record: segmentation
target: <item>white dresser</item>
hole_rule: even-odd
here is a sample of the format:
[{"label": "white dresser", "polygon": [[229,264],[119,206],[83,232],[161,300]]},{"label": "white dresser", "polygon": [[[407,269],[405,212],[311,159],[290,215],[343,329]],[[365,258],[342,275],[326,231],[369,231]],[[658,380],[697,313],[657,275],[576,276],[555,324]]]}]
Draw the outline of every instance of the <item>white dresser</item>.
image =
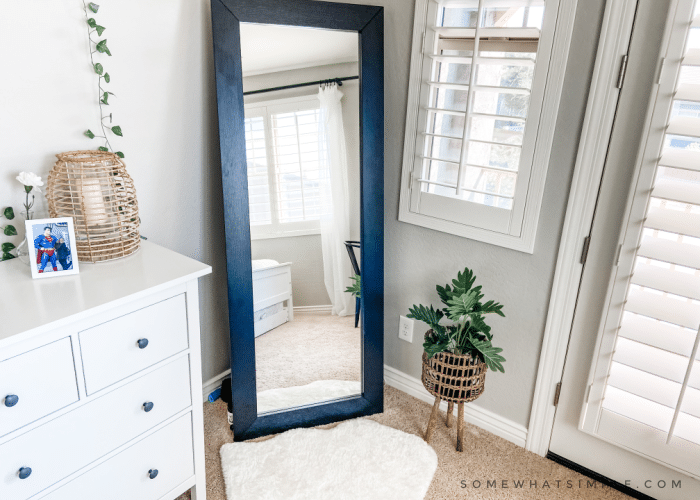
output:
[{"label": "white dresser", "polygon": [[205,482],[199,316],[197,279],[211,272],[211,267],[145,241],[140,251],[127,258],[105,264],[82,264],[79,275],[32,281],[29,267],[16,260],[0,263],[0,500],[171,500],[194,486],[192,498],[205,499]]}]

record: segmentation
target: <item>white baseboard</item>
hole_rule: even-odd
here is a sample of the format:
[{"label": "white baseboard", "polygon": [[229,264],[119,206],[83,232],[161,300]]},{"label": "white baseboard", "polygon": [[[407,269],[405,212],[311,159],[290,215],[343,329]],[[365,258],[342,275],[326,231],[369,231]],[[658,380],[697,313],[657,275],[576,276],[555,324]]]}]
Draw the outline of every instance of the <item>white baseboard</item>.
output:
[{"label": "white baseboard", "polygon": [[[521,447],[525,447],[528,430],[523,426],[469,402],[464,409],[465,421],[515,444]],[[384,364],[384,383],[429,404],[433,405],[434,397],[424,387],[420,380]],[[230,369],[210,379],[203,384],[203,401],[208,402],[208,395],[220,386],[223,379],[230,375]],[[446,411],[448,403],[442,402],[440,406],[441,410]]]},{"label": "white baseboard", "polygon": [[[521,447],[525,447],[527,436],[527,429],[523,426],[480,407],[473,403],[465,404],[464,411],[465,421],[505,439]],[[424,387],[420,380],[404,373],[389,366],[384,365],[384,379],[385,383],[426,403],[433,404],[435,399]],[[447,403],[443,401],[440,406],[440,410],[447,411]]]},{"label": "white baseboard", "polygon": [[229,376],[231,374],[231,370],[229,369],[203,383],[203,402],[208,402],[208,396],[215,390],[221,386],[222,380]]},{"label": "white baseboard", "polygon": [[293,307],[294,314],[312,313],[317,314],[331,314],[332,310],[332,305],[317,305],[315,306],[297,306]]}]

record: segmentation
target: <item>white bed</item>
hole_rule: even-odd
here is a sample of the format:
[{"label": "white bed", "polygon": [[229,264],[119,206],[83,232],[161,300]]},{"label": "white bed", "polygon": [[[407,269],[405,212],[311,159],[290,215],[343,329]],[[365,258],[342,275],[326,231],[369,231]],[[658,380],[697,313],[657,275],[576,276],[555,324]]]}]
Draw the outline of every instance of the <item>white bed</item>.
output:
[{"label": "white bed", "polygon": [[293,307],[291,273],[291,262],[279,263],[273,260],[252,260],[253,276],[253,296],[255,324],[254,322],[255,338],[293,319]]}]

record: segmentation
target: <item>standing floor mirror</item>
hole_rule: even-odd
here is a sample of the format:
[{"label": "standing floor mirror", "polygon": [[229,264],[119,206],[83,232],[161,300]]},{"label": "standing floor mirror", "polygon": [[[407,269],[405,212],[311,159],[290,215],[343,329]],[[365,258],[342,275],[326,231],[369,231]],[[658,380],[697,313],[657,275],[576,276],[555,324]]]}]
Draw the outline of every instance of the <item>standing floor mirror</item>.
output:
[{"label": "standing floor mirror", "polygon": [[297,427],[309,427],[383,411],[383,127],[383,11],[381,7],[303,0],[212,0],[213,35],[225,217],[233,420],[231,426],[236,442]]}]

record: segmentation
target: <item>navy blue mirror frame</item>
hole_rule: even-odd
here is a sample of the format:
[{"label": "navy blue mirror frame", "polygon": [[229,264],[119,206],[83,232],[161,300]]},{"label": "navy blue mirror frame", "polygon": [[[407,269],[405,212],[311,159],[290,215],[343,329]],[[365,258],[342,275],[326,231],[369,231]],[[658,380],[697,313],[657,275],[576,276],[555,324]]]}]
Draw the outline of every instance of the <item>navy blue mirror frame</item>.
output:
[{"label": "navy blue mirror frame", "polygon": [[[308,427],[383,412],[383,308],[384,154],[384,98],[383,7],[302,0],[212,0],[212,20],[225,222],[232,390],[234,441],[241,441],[298,427]],[[282,412],[257,415],[251,254],[240,39],[240,22],[295,26],[357,32],[359,36],[361,187],[362,323],[362,395]]]}]

